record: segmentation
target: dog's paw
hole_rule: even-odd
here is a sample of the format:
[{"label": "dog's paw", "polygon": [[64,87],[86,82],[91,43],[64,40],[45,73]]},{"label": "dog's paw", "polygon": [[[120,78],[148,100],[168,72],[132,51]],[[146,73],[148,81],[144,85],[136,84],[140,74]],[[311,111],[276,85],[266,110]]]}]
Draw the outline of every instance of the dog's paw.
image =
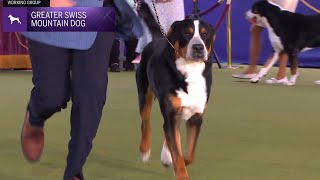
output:
[{"label": "dog's paw", "polygon": [[257,76],[258,77],[255,77],[251,79],[250,80],[251,83],[258,83],[259,82],[261,78]]},{"label": "dog's paw", "polygon": [[291,76],[289,80],[286,84],[286,85],[291,86],[296,84],[296,81],[299,76],[298,72],[297,74]]},{"label": "dog's paw", "polygon": [[171,154],[168,148],[166,147],[168,146],[163,145],[162,151],[161,154],[161,162],[164,167],[168,167],[172,165],[172,159]]},{"label": "dog's paw", "polygon": [[292,86],[296,84],[296,83],[292,81],[287,81],[289,82],[285,83],[285,85],[290,86]]},{"label": "dog's paw", "polygon": [[146,152],[140,152],[140,157],[143,162],[148,162],[150,158],[151,153],[151,149]]}]

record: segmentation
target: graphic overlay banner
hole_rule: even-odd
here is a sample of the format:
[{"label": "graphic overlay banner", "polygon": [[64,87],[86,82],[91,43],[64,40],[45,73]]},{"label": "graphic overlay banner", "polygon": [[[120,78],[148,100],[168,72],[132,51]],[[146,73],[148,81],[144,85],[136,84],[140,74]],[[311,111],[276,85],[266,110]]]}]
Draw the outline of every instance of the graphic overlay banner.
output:
[{"label": "graphic overlay banner", "polygon": [[38,7],[6,7],[3,11],[3,28],[3,32],[21,32],[28,31],[32,32],[37,31],[108,31],[110,32],[115,31],[115,12],[113,8],[107,7],[76,7],[60,8]]},{"label": "graphic overlay banner", "polygon": [[3,0],[3,6],[6,7],[50,7],[50,0]]},{"label": "graphic overlay banner", "polygon": [[27,8],[13,8],[5,7],[7,8],[3,8],[2,23],[2,31],[5,32],[20,32],[27,31],[27,25],[26,27],[27,17]]}]

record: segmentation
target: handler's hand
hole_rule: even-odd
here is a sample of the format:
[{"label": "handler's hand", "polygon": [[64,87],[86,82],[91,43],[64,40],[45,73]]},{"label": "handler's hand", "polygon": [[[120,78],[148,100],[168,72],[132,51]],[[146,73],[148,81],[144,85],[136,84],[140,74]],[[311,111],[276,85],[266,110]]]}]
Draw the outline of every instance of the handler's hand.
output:
[{"label": "handler's hand", "polygon": [[50,7],[71,7],[75,6],[76,2],[75,2],[72,0],[51,0],[50,3]]}]

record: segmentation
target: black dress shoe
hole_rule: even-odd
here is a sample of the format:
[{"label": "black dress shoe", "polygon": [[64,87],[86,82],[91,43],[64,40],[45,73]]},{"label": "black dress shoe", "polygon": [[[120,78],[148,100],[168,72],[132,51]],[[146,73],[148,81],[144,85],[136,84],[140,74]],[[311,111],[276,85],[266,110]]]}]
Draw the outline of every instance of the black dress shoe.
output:
[{"label": "black dress shoe", "polygon": [[120,72],[120,68],[118,63],[114,63],[110,65],[110,72]]}]

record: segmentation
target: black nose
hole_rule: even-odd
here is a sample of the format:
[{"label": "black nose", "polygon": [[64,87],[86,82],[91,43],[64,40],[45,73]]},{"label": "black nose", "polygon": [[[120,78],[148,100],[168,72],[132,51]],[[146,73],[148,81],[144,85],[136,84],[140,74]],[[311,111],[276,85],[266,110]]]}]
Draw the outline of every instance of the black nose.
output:
[{"label": "black nose", "polygon": [[204,50],[204,45],[202,44],[194,44],[193,43],[192,48],[195,53],[202,53]]}]

